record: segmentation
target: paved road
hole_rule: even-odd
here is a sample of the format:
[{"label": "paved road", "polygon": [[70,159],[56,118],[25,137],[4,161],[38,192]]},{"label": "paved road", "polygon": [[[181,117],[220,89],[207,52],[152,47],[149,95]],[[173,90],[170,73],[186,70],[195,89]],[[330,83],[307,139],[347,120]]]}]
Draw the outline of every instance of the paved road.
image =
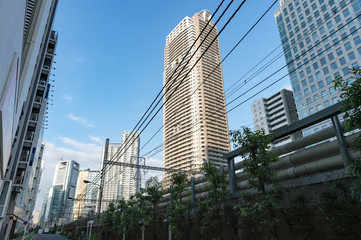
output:
[{"label": "paved road", "polygon": [[39,234],[35,235],[35,239],[34,237],[33,240],[69,240],[69,238],[67,238],[67,237],[56,234]]}]

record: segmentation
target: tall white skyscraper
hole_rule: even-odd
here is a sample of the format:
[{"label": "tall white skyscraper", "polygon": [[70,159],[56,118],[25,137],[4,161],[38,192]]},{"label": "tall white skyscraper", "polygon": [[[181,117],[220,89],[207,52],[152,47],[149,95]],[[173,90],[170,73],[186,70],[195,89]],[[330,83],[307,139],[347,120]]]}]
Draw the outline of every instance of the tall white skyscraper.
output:
[{"label": "tall white skyscraper", "polygon": [[[361,19],[356,17],[361,13],[361,2],[357,0],[344,0],[340,1],[330,0],[282,0],[280,3],[280,8],[275,12],[275,16],[287,64],[297,109],[300,119],[304,118],[329,106],[338,102],[340,93],[334,89],[333,79],[337,76],[341,76],[345,79],[351,79],[349,68],[359,67],[361,62],[361,40],[359,27]],[[323,122],[304,131],[304,135],[310,134],[323,128],[330,124],[329,122]]]},{"label": "tall white skyscraper", "polygon": [[111,201],[115,201],[120,199],[129,200],[132,195],[134,195],[139,188],[139,185],[137,173],[137,169],[130,167],[125,166],[115,165],[109,168],[109,165],[104,163],[105,160],[115,162],[137,164],[139,160],[139,143],[140,145],[139,133],[135,133],[131,134],[127,131],[122,131],[122,143],[109,143],[108,148],[107,154],[107,159],[104,159],[105,152],[106,146],[102,149],[102,169],[104,168],[108,169],[103,177],[104,179],[102,202],[101,211],[105,211],[107,207]]},{"label": "tall white skyscraper", "polygon": [[[186,57],[185,56],[212,15],[207,9],[195,14],[192,18],[186,17],[167,35],[164,53],[164,72],[163,77],[164,95],[163,99],[165,103],[163,109],[163,167],[187,170],[198,170],[205,160],[217,165],[226,165],[222,155],[230,150],[224,91],[222,68],[219,64],[221,60],[219,42],[217,38],[211,46],[212,41],[217,35],[217,27],[213,29],[205,41],[205,37],[214,25],[211,21]],[[177,79],[176,77],[198,47],[201,46]],[[208,47],[210,48],[191,71],[190,70],[197,60]],[[170,173],[164,172],[163,180],[167,186]],[[169,96],[182,80],[184,80],[172,96]],[[174,75],[170,78],[184,57],[184,61],[179,67]],[[186,75],[189,70],[190,74]],[[174,80],[174,84],[170,87]]]},{"label": "tall white skyscraper", "polygon": [[55,174],[53,180],[53,184],[49,191],[48,200],[45,212],[44,221],[52,221],[56,218],[60,223],[74,219],[73,218],[73,208],[74,204],[75,194],[79,172],[79,163],[73,160],[65,160],[59,162],[56,166]]}]

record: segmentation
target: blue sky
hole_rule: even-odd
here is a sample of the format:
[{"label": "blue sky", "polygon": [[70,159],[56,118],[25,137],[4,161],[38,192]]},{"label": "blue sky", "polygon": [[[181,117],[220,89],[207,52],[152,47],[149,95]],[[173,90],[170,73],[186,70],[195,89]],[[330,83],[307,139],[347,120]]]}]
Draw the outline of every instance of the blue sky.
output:
[{"label": "blue sky", "polygon": [[[48,126],[44,138],[46,145],[44,156],[44,170],[37,202],[36,209],[40,209],[45,188],[51,186],[55,165],[61,157],[65,159],[73,159],[79,162],[82,168],[89,167],[97,170],[100,165],[101,147],[107,137],[113,142],[120,142],[121,131],[133,129],[135,125],[162,87],[163,75],[163,56],[166,37],[179,22],[186,16],[192,17],[196,12],[207,9],[213,12],[220,2],[211,0],[155,1],[123,1],[109,0],[105,1],[85,0],[59,1],[53,29],[58,31],[59,37],[53,73],[55,81],[53,103],[49,110]],[[223,69],[225,90],[227,89],[270,52],[280,44],[277,28],[273,14],[279,6],[277,2],[270,12],[222,65]],[[222,58],[226,55],[271,4],[274,1],[247,1],[219,38]],[[228,114],[229,128],[233,130],[245,125],[251,127],[252,121],[250,103],[257,98],[269,96],[282,88],[290,86],[288,77]],[[225,100],[228,102],[285,64],[283,56],[275,64],[247,84],[231,97]],[[162,124],[162,111],[141,135],[141,147],[153,135]],[[227,107],[231,108],[274,81],[287,72],[283,71]],[[161,131],[140,154],[142,155],[162,143]],[[228,12],[218,24],[219,30],[242,1],[234,1]],[[147,164],[160,166],[162,157],[160,153],[148,160]],[[225,1],[222,11],[229,1]]]}]

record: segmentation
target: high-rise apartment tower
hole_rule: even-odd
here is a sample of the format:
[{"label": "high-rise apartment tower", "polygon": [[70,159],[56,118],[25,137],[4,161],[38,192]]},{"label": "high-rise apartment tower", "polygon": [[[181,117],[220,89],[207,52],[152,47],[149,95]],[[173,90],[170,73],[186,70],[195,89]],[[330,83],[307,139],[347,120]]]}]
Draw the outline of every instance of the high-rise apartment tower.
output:
[{"label": "high-rise apartment tower", "polygon": [[[211,13],[207,9],[195,14],[192,18],[186,17],[175,27],[167,37],[164,53],[164,77],[163,81],[164,91],[163,102],[165,103],[163,109],[163,167],[187,170],[198,170],[205,160],[217,165],[224,165],[223,153],[230,150],[224,91],[223,78],[221,65],[217,66],[221,62],[219,42],[217,38],[210,47],[209,46],[213,39],[217,37],[217,30],[216,26],[205,40],[205,37],[214,25],[211,21],[199,39],[195,41],[211,17]],[[167,185],[170,174],[164,173],[164,180]],[[204,51],[205,53],[201,60],[192,68]],[[187,55],[186,54],[194,42],[191,52]],[[194,58],[190,58],[199,46]],[[189,65],[185,63],[190,59]],[[178,84],[178,89],[173,93]],[[185,65],[184,71],[180,72]]]},{"label": "high-rise apartment tower", "polygon": [[[292,91],[284,89],[282,90],[271,96],[267,98],[261,98],[254,101],[251,105],[253,121],[255,130],[263,129],[267,135],[268,134],[277,129],[284,126],[289,125],[299,120],[296,108]],[[296,136],[291,135],[276,141],[271,144],[275,147],[281,145],[294,140]]]}]

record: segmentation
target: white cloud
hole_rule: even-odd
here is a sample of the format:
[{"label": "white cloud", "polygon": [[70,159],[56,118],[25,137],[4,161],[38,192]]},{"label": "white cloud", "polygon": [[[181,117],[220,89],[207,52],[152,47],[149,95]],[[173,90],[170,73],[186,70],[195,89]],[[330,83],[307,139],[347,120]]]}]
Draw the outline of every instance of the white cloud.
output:
[{"label": "white cloud", "polygon": [[49,187],[51,187],[55,171],[56,164],[60,161],[60,157],[66,160],[73,160],[77,161],[80,165],[80,169],[86,168],[90,168],[96,170],[100,170],[101,156],[101,150],[102,146],[97,144],[91,143],[87,143],[79,142],[75,140],[65,137],[59,137],[63,142],[71,146],[71,148],[63,147],[57,147],[54,143],[46,142],[43,157],[44,164],[44,168],[41,179],[40,183],[40,187],[41,191],[38,195],[35,209],[41,209],[41,206],[43,199],[44,190]]},{"label": "white cloud", "polygon": [[[151,177],[157,176],[159,181],[163,180],[162,179],[163,173],[162,171],[148,170],[141,170],[142,180],[142,187],[144,187],[146,180],[150,178]],[[146,160],[145,165],[148,166],[162,167],[162,160],[160,159],[154,158],[150,157],[152,158],[146,158]],[[141,161],[140,164],[143,164],[143,161]]]},{"label": "white cloud", "polygon": [[89,135],[88,136],[92,141],[101,145],[104,145],[105,143],[106,142],[102,139],[101,138]]},{"label": "white cloud", "polygon": [[68,118],[76,122],[78,122],[87,127],[93,127],[95,126],[91,123],[88,123],[90,122],[86,119],[82,117],[76,116],[70,113],[70,114],[67,115]]},{"label": "white cloud", "polygon": [[280,89],[286,89],[292,91],[292,87],[291,84],[287,84],[285,85]]},{"label": "white cloud", "polygon": [[88,59],[84,57],[80,57],[76,58],[76,61],[80,63],[84,63],[88,61]]},{"label": "white cloud", "polygon": [[70,103],[71,103],[73,99],[72,96],[65,94],[62,96],[63,99]]}]

